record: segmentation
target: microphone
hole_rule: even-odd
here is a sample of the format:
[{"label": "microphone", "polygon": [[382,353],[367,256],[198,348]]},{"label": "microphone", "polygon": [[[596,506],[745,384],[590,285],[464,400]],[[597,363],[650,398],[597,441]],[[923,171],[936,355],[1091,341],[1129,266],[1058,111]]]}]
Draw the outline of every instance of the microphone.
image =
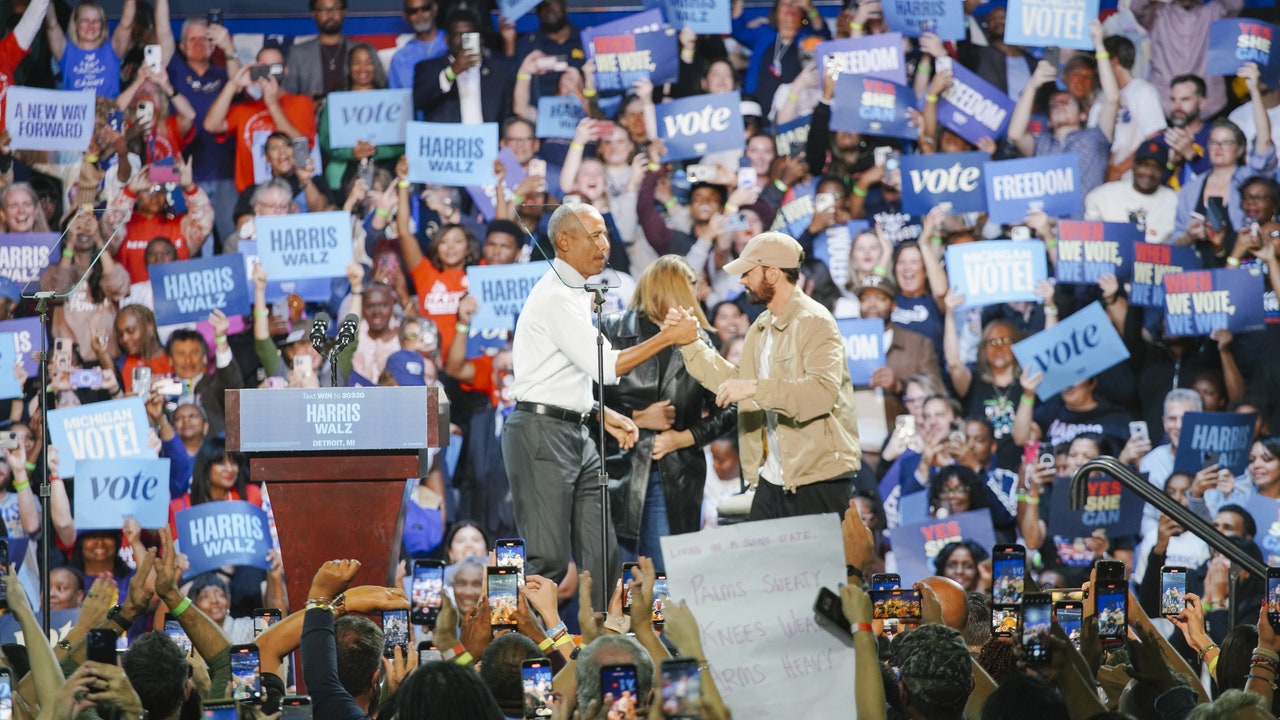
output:
[{"label": "microphone", "polygon": [[331,320],[330,316],[326,312],[321,312],[314,318],[310,334],[310,340],[315,350],[322,356],[326,355],[326,346],[329,342],[328,335],[328,331]]},{"label": "microphone", "polygon": [[343,320],[339,330],[335,347],[335,351],[341,351],[351,343],[355,341],[358,329],[359,319],[354,313],[350,313]]}]

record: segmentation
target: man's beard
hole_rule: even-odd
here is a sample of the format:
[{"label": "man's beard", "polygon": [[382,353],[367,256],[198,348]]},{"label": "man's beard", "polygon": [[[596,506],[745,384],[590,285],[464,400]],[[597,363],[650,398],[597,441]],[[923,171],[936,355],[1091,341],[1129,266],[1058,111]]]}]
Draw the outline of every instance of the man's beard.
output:
[{"label": "man's beard", "polygon": [[746,289],[746,294],[748,299],[752,304],[766,306],[773,300],[775,292],[774,286],[770,284],[762,287],[758,292],[751,289]]},{"label": "man's beard", "polygon": [[327,35],[340,34],[343,27],[343,20],[328,20],[323,24],[319,25],[319,29],[322,33]]},{"label": "man's beard", "polygon": [[559,14],[541,21],[540,28],[545,33],[557,33],[564,29],[568,24],[567,14]]}]

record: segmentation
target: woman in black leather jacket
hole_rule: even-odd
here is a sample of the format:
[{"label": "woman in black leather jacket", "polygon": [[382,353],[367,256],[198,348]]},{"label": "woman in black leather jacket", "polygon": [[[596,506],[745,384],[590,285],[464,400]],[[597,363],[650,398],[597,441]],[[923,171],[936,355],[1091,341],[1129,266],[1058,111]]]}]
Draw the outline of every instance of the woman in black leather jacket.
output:
[{"label": "woman in black leather jacket", "polygon": [[[639,439],[623,458],[624,475],[611,479],[610,502],[623,560],[634,560],[637,555],[651,556],[659,569],[662,565],[659,537],[698,531],[706,476],[706,465],[703,447],[716,438],[736,430],[736,407],[717,408],[713,394],[704,390],[686,370],[679,348],[669,347],[623,376],[617,385],[605,387],[605,404],[632,417],[640,429]],[[693,308],[705,332],[710,328],[694,293],[696,274],[682,257],[667,254],[652,262],[640,277],[629,310],[604,318],[604,332],[615,350],[631,347],[657,334],[669,307]]]}]

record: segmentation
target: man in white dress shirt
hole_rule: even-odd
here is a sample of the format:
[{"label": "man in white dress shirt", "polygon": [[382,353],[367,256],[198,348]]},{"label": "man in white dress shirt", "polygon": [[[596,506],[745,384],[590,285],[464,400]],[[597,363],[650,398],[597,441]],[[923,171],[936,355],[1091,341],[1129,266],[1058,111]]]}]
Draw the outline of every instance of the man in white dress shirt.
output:
[{"label": "man in white dress shirt", "polygon": [[[597,476],[600,465],[593,437],[593,382],[598,376],[596,336],[590,313],[590,295],[582,290],[587,278],[602,272],[609,253],[609,240],[603,216],[589,204],[569,203],[555,209],[547,229],[555,248],[554,266],[533,288],[518,318],[513,344],[513,359],[515,408],[503,428],[502,449],[514,503],[516,522],[526,544],[528,572],[563,581],[571,556],[596,575],[592,602],[601,608],[620,570],[612,522],[601,529],[601,490]],[[692,342],[699,332],[695,321],[667,327],[652,339],[618,352],[604,342],[604,382],[616,385],[618,378],[670,345]],[[606,408],[606,430],[626,449],[638,439],[638,428],[630,418]],[[608,539],[608,557],[600,558],[602,529]]]}]

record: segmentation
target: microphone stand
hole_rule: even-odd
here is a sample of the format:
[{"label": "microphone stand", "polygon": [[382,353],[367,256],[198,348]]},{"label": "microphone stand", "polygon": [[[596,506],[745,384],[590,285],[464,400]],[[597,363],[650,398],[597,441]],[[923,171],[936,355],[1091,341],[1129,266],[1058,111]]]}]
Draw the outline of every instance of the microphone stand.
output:
[{"label": "microphone stand", "polygon": [[586,283],[583,288],[593,296],[593,305],[596,316],[597,376],[600,398],[597,422],[598,439],[597,450],[599,464],[597,480],[601,493],[601,518],[600,522],[601,540],[600,577],[604,583],[610,577],[609,570],[608,536],[609,518],[608,474],[605,462],[606,432],[604,393],[605,382],[604,357],[603,309],[609,285],[605,283]]},{"label": "microphone stand", "polygon": [[51,487],[49,471],[48,452],[50,446],[48,401],[49,397],[48,355],[49,302],[56,294],[48,290],[35,293],[41,329],[40,375],[41,411],[42,415],[40,444],[43,456],[41,480],[38,493],[41,502],[42,528],[40,539],[40,550],[43,569],[41,573],[41,608],[42,630],[47,639],[51,626],[50,585],[51,550],[49,538],[53,531],[51,503]]}]

